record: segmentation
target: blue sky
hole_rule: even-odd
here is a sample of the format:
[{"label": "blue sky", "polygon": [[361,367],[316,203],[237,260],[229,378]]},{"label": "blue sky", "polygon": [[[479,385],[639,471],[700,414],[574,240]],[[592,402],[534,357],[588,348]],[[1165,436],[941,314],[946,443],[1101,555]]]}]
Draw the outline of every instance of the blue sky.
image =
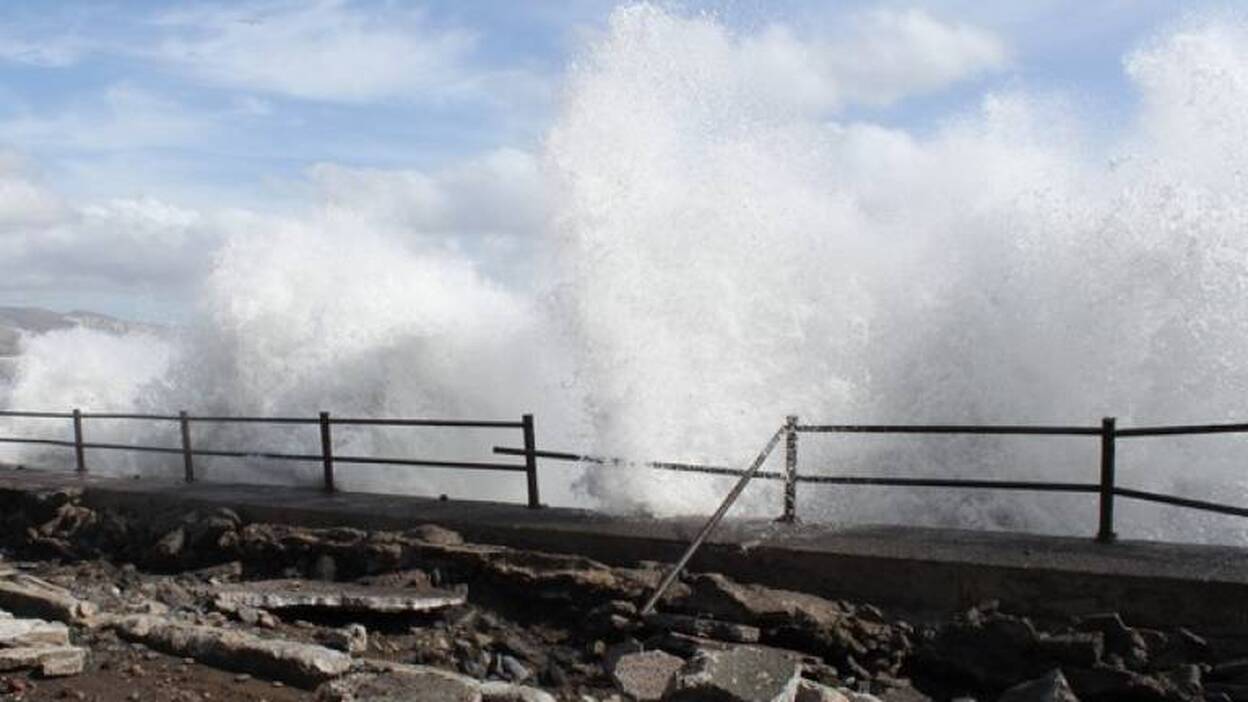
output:
[{"label": "blue sky", "polygon": [[[566,68],[605,26],[615,3],[592,0],[533,2],[422,2],[391,0],[276,0],[205,2],[7,0],[0,8],[0,254],[0,303],[88,308],[142,318],[179,319],[185,314],[226,228],[255,213],[296,214],[332,199],[371,198],[401,176],[402,192],[430,190],[435,215],[419,212],[423,201],[376,205],[401,211],[403,223],[442,231],[489,230],[498,240],[540,237],[541,214],[521,211],[531,192],[515,182],[533,177],[544,135],[557,118]],[[875,58],[858,67],[843,56],[823,56],[825,66],[837,66],[840,97],[811,96],[828,120],[873,122],[921,133],[977,104],[987,92],[1011,89],[1062,92],[1089,116],[1083,121],[1112,133],[1130,113],[1135,97],[1121,67],[1123,56],[1181,17],[1175,3],[1150,0],[979,2],[775,2],[727,1],[663,5],[686,16],[707,13],[743,36],[778,36],[810,53],[819,47],[847,47]],[[941,33],[938,58],[965,52],[958,61],[920,81],[932,59],[921,44],[933,32]],[[922,19],[920,34],[885,33],[879,17]],[[502,270],[487,261],[482,265],[509,285],[524,287],[527,267]]]}]

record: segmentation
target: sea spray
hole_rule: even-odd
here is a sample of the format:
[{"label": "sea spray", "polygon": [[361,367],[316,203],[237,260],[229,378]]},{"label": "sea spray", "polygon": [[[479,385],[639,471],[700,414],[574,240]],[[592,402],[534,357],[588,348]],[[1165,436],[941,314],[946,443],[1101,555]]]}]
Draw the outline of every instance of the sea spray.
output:
[{"label": "sea spray", "polygon": [[[751,34],[708,14],[691,16],[643,4],[620,7],[568,71],[561,108],[544,147],[543,177],[552,212],[533,289],[518,291],[489,280],[471,260],[425,235],[327,209],[293,222],[260,217],[231,236],[209,277],[197,320],[152,364],[120,347],[54,336],[28,344],[28,357],[58,356],[64,343],[91,349],[111,371],[93,378],[57,373],[55,363],[23,362],[10,404],[204,409],[224,413],[508,417],[534,411],[542,447],[635,458],[745,465],[788,413],[812,422],[942,422],[1094,425],[1114,414],[1121,426],[1248,419],[1248,304],[1248,141],[1248,23],[1229,14],[1186,21],[1141,44],[1123,63],[1139,99],[1133,115],[1106,131],[1075,98],[1015,88],[985,93],[974,106],[917,129],[847,118],[843,103],[787,94],[762,62],[742,62],[741,53],[801,35],[794,29]],[[812,473],[987,477],[1096,482],[1096,439],[802,436],[799,470]],[[803,486],[798,498],[809,519],[1017,529],[1088,535],[1095,529],[1094,496]],[[1120,441],[1120,479],[1126,485],[1248,505],[1241,437]],[[664,514],[708,512],[727,488],[718,480],[625,467],[574,469],[544,461],[542,487],[550,502]],[[524,488],[496,476],[373,468],[342,474],[346,487],[518,500]],[[1117,530],[1124,536],[1241,542],[1247,534],[1238,520],[1123,501]],[[344,451],[404,456],[466,456],[516,438],[380,431],[343,432]],[[202,444],[308,451],[314,436],[214,426],[203,430]],[[222,460],[211,464],[211,478],[315,481],[315,465],[292,470]],[[781,505],[773,484],[749,489],[735,513],[774,517]]]}]

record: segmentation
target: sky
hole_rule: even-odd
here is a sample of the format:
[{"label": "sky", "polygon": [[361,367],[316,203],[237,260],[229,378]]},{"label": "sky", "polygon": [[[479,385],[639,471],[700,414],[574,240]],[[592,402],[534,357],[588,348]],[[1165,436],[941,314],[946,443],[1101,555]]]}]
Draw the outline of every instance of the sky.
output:
[{"label": "sky", "polygon": [[[563,105],[569,71],[605,28],[617,3],[594,0],[535,1],[279,0],[177,3],[142,0],[6,0],[0,7],[0,304],[98,311],[144,321],[179,322],[193,312],[197,289],[230,237],[260,236],[275,223],[335,208],[457,249],[503,286],[524,290],[535,286],[534,244],[548,227],[549,205],[542,197],[542,146]],[[1094,127],[1113,132],[1132,111],[1136,96],[1123,70],[1123,58],[1156,33],[1207,6],[1147,0],[1035,0],[1024,2],[753,2],[663,3],[673,13],[712,15],[736,33],[750,83],[835,122],[866,121],[922,133],[977,105],[994,90],[1061,91]]]}]

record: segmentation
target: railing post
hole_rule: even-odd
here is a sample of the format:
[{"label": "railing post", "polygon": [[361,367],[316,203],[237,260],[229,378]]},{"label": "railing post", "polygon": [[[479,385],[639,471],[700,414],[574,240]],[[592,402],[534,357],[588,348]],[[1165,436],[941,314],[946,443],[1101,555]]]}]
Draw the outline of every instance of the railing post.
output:
[{"label": "railing post", "polygon": [[186,483],[192,483],[195,479],[194,472],[192,446],[190,435],[190,425],[187,411],[179,411],[179,421],[181,437],[184,468],[184,478]]},{"label": "railing post", "polygon": [[538,481],[535,433],[533,415],[525,413],[522,417],[525,463],[527,477],[528,507],[533,510],[541,507]]},{"label": "railing post", "polygon": [[1096,540],[1101,543],[1112,543],[1116,538],[1114,531],[1115,461],[1116,419],[1111,416],[1102,419],[1101,436],[1101,460],[1099,514],[1099,528]]},{"label": "railing post", "polygon": [[777,521],[791,524],[796,522],[797,456],[798,437],[797,429],[798,417],[791,414],[786,417],[785,432],[785,467],[783,505],[783,514]]},{"label": "railing post", "polygon": [[323,465],[323,486],[325,491],[331,493],[336,490],[335,481],[333,458],[330,416],[328,412],[322,410],[319,414],[319,419]]},{"label": "railing post", "polygon": [[76,463],[76,471],[81,475],[87,472],[85,461],[85,456],[82,423],[82,414],[80,409],[75,408],[72,412],[73,418],[74,443]]}]

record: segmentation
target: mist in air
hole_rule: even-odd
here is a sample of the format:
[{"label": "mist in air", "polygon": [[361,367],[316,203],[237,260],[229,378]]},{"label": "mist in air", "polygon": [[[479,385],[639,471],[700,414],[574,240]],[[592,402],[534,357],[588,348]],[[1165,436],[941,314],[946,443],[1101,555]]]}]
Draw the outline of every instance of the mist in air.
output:
[{"label": "mist in air", "polygon": [[[745,465],[789,413],[811,422],[920,422],[1093,425],[1111,414],[1123,425],[1248,420],[1248,23],[1229,15],[1188,20],[1141,41],[1121,62],[1136,95],[1130,111],[1109,129],[1089,117],[1074,94],[998,91],[982,95],[971,110],[942,115],[919,132],[848,117],[840,101],[887,101],[887,81],[872,96],[801,82],[776,86],[763,66],[788,65],[793,38],[781,28],[731,29],[720,18],[640,4],[616,8],[602,33],[588,39],[562,79],[560,108],[536,158],[514,153],[496,167],[532,173],[545,208],[530,288],[498,279],[468,255],[371,215],[362,203],[334,202],[291,219],[244,218],[216,257],[192,323],[172,333],[116,335],[79,329],[29,336],[3,403],[14,408],[177,410],[211,413],[503,418],[535,413],[540,447],[630,458]],[[1098,446],[1092,439],[802,436],[800,469],[806,472],[1096,481]],[[1096,524],[1094,496],[802,486],[800,512],[809,520],[922,524],[1089,534]],[[1243,439],[1196,437],[1121,442],[1118,474],[1124,486],[1248,504]],[[664,515],[709,512],[728,488],[718,479],[628,468],[596,469],[543,462],[543,497],[549,502]],[[519,500],[524,477],[353,466],[339,472],[343,488]],[[401,429],[342,431],[342,453],[483,458],[494,444],[518,445],[518,435]],[[1248,534],[1237,520],[1123,502],[1117,531],[1125,537],[1243,543]],[[302,451],[315,444],[315,429],[204,428],[197,445]],[[208,479],[312,482],[317,467],[204,461]],[[92,423],[93,439],[172,443],[175,429]],[[179,470],[146,457],[99,453],[92,468],[155,475]],[[773,516],[781,503],[774,485],[749,488],[738,513]],[[3,459],[36,462],[36,449],[4,448]]]}]

